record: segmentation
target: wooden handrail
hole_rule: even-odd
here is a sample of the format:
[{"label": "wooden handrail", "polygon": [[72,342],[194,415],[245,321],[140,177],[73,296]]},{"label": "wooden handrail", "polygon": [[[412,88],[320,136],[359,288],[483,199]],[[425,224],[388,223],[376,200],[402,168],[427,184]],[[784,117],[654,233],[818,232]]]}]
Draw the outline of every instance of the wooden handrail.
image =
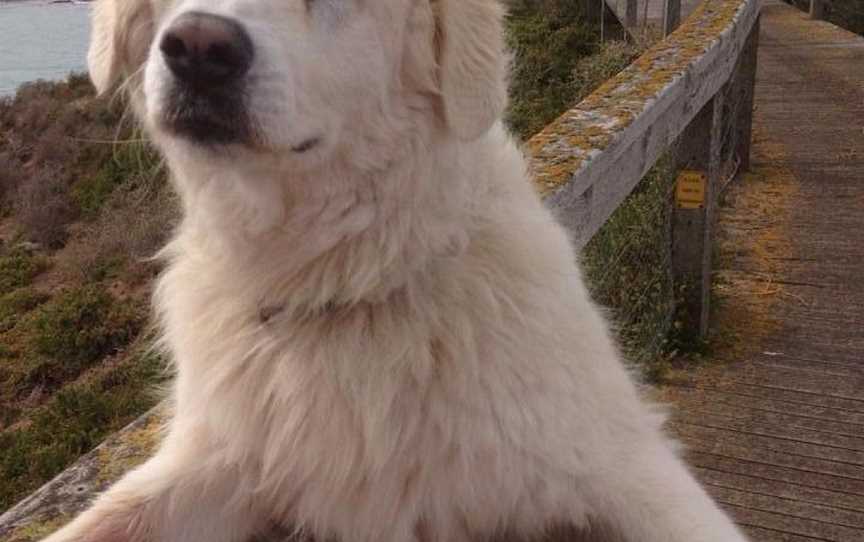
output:
[{"label": "wooden handrail", "polygon": [[722,0],[703,4],[675,33],[650,49],[633,64],[529,140],[527,147],[538,190],[570,230],[579,249],[588,242],[646,173],[710,100],[729,80],[759,15],[760,0]]},{"label": "wooden handrail", "polygon": [[[532,138],[527,145],[538,189],[559,219],[569,230],[577,248],[582,248],[606,222],[657,160],[673,146],[678,138],[732,81],[747,80],[749,87],[749,103],[743,105],[741,118],[734,120],[746,134],[748,145],[752,106],[752,90],[758,22],[761,0],[714,0],[702,4],[677,31],[650,49],[630,66]],[[677,265],[676,269],[689,277],[678,279],[703,283],[690,302],[700,333],[707,331],[707,292],[711,266],[706,264],[698,271],[690,265]],[[702,231],[693,231],[687,235],[710,237],[712,206],[709,200],[703,210]],[[709,183],[718,183],[719,167],[712,173],[709,158],[711,145],[709,141],[704,149],[706,174],[712,174]],[[749,160],[749,145],[740,149],[744,164]],[[698,250],[700,260],[709,248],[704,240]]]}]

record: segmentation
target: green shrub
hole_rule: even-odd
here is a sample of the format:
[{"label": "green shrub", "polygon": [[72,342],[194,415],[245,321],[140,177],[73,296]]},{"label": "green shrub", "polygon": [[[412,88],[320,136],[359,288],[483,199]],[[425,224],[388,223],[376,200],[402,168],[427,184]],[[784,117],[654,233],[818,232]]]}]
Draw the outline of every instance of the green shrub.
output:
[{"label": "green shrub", "polygon": [[19,501],[35,488],[50,480],[82,455],[92,449],[109,435],[123,427],[156,404],[157,398],[151,387],[165,378],[164,363],[160,357],[141,348],[123,363],[90,380],[76,383],[61,390],[32,417],[31,423],[0,433],[0,506],[0,510],[6,509]]},{"label": "green shrub", "polygon": [[7,331],[16,325],[22,316],[45,302],[49,297],[48,295],[30,288],[21,288],[0,296],[0,333]]},{"label": "green shrub", "polygon": [[559,0],[537,3],[526,2],[513,8],[507,22],[507,41],[515,56],[510,87],[511,102],[506,117],[508,124],[515,134],[526,139],[544,127],[634,60],[640,50],[634,45],[623,42],[600,43],[596,22],[592,23],[586,13],[585,4]]},{"label": "green shrub", "polygon": [[674,187],[675,173],[672,160],[667,158],[661,160],[640,182],[636,188],[583,250],[582,261],[589,287],[595,300],[610,310],[619,340],[627,358],[643,367],[650,377],[662,376],[673,322],[674,296],[670,270],[670,230],[672,191]]},{"label": "green shrub", "polygon": [[50,167],[45,167],[27,177],[25,182],[18,187],[14,209],[14,217],[26,239],[39,244],[48,249],[59,249],[66,243],[68,236],[68,227],[79,215],[78,208],[71,199],[66,180],[61,172]]},{"label": "green shrub", "polygon": [[73,192],[76,201],[84,214],[91,217],[95,216],[103,206],[117,187],[140,178],[151,178],[158,174],[161,167],[161,161],[157,154],[149,145],[137,142],[117,144],[114,152],[103,159],[96,172],[75,185]]},{"label": "green shrub", "polygon": [[65,383],[76,378],[86,370],[127,345],[138,335],[144,321],[143,312],[136,302],[115,300],[100,284],[62,291],[21,318],[16,326],[0,337],[1,341],[9,346],[5,356],[0,357],[0,401],[10,402],[36,391],[42,394],[58,389]]},{"label": "green shrub", "polygon": [[15,289],[29,285],[35,277],[47,269],[49,263],[44,258],[35,255],[23,249],[16,249],[0,257],[0,294],[7,293]]},{"label": "green shrub", "polygon": [[82,369],[126,344],[137,335],[142,323],[140,311],[129,303],[117,301],[99,285],[93,285],[67,291],[59,295],[41,307],[32,322],[31,348],[34,353],[50,360],[49,364],[63,376],[78,374]]},{"label": "green shrub", "polygon": [[512,130],[523,138],[535,133],[576,102],[581,89],[574,82],[574,72],[580,60],[594,53],[599,48],[599,36],[596,26],[587,24],[585,15],[571,3],[558,1],[542,6],[527,3],[513,7],[507,21],[507,42],[515,57],[511,77],[511,105],[506,118]]}]

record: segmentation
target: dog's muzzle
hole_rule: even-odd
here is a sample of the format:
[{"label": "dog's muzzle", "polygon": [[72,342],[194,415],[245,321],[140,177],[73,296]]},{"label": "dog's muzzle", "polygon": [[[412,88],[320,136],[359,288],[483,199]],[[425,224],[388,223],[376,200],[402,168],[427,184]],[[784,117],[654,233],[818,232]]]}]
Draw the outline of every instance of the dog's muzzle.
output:
[{"label": "dog's muzzle", "polygon": [[166,31],[159,45],[160,51],[173,79],[166,101],[163,122],[165,128],[169,131],[197,142],[219,144],[248,142],[252,134],[245,101],[246,77],[252,65],[255,55],[253,43],[243,26],[228,18],[201,12],[191,12],[179,16]]}]

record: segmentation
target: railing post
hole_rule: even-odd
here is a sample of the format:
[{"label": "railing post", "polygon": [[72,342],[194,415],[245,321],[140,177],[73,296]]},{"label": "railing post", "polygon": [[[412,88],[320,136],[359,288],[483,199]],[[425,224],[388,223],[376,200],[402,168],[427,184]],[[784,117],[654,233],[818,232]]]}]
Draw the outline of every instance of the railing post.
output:
[{"label": "railing post", "polygon": [[638,0],[626,0],[625,25],[628,31],[635,29],[638,23]]},{"label": "railing post", "polygon": [[810,15],[811,19],[818,20],[824,19],[825,14],[826,0],[810,0]]},{"label": "railing post", "polygon": [[676,30],[680,24],[681,20],[681,0],[665,0],[664,19],[664,35],[667,36]]},{"label": "railing post", "polygon": [[606,0],[600,0],[600,18],[599,22],[600,26],[600,39],[601,43],[605,43],[605,30],[606,8],[607,10]]},{"label": "railing post", "polygon": [[679,165],[683,168],[678,180],[672,223],[672,270],[678,306],[676,318],[682,327],[682,335],[693,338],[704,338],[707,334],[709,326],[712,266],[713,229],[722,167],[721,151],[724,132],[725,86],[701,111],[682,134],[678,150]]},{"label": "railing post", "polygon": [[738,112],[737,117],[734,121],[738,133],[735,152],[740,161],[739,167],[742,172],[748,171],[750,167],[756,74],[758,63],[758,51],[761,21],[761,16],[756,22],[745,44],[739,59],[739,64],[733,77],[739,93],[737,97],[738,103]]}]

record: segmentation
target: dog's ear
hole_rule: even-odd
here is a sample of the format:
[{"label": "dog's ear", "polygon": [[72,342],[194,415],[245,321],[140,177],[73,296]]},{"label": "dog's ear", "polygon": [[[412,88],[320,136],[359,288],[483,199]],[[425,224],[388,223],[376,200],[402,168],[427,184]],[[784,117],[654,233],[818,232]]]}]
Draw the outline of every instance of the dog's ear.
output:
[{"label": "dog's ear", "polygon": [[440,71],[439,75],[445,120],[449,128],[459,137],[466,140],[475,139],[486,132],[502,114],[507,102],[507,88],[506,84],[507,60],[503,35],[503,22],[504,10],[499,0],[431,0],[437,16],[437,34]]},{"label": "dog's ear", "polygon": [[110,90],[121,80],[133,73],[145,62],[154,33],[151,0],[97,0],[92,11],[92,34],[88,57],[90,76],[97,90],[101,94]]}]

